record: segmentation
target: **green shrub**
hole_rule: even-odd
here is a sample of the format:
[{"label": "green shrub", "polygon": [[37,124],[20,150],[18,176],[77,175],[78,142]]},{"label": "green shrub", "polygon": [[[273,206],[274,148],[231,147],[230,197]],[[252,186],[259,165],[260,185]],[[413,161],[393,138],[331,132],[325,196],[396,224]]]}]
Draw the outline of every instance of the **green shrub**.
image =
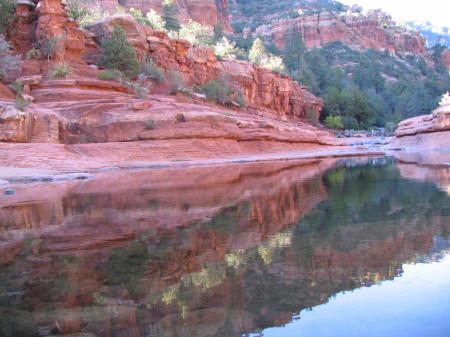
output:
[{"label": "green shrub", "polygon": [[385,129],[385,135],[388,135],[392,133],[398,128],[398,124],[393,122],[388,122],[387,124],[386,122]]},{"label": "green shrub", "polygon": [[69,77],[75,75],[75,73],[73,69],[68,62],[64,61],[53,65],[51,69],[50,70],[48,77],[51,79],[61,79]]},{"label": "green shrub", "polygon": [[124,83],[123,82],[126,77],[120,70],[114,69],[106,69],[99,74],[98,78],[102,80],[113,80],[120,83]]},{"label": "green shrub", "polygon": [[101,6],[101,4],[97,1],[94,6],[90,8],[81,0],[67,0],[67,12],[70,18],[74,19],[78,23],[80,27],[85,28],[92,22],[101,18],[106,17],[111,15],[111,13]]},{"label": "green shrub", "polygon": [[60,46],[59,42],[65,37],[64,35],[50,36],[47,35],[43,33],[37,36],[37,40],[35,43],[33,48],[39,50],[43,57],[47,58],[47,60],[53,59],[55,55],[59,50]]},{"label": "green shrub", "polygon": [[342,123],[342,117],[340,116],[327,116],[324,122],[327,127],[333,129],[341,129],[344,127]]},{"label": "green shrub", "polygon": [[183,92],[183,93],[187,91],[186,85],[184,79],[184,77],[182,73],[176,70],[169,70],[167,74],[167,80],[169,87],[169,94],[174,94],[179,92]]},{"label": "green shrub", "polygon": [[244,98],[242,94],[238,94],[234,97],[234,101],[241,107],[244,107],[248,105],[247,101]]},{"label": "green shrub", "polygon": [[82,20],[89,16],[90,12],[89,10],[83,2],[84,1],[78,0],[68,0],[67,3],[67,10],[68,16],[78,23],[82,22]]},{"label": "green shrub", "polygon": [[137,81],[130,81],[124,83],[127,87],[134,91],[134,97],[142,99],[147,98],[148,95],[150,91],[151,85],[150,83],[145,84],[141,82]]},{"label": "green shrub", "polygon": [[12,0],[0,0],[0,34],[5,34],[7,26],[15,20],[15,16],[14,14],[16,10],[16,1]]},{"label": "green shrub", "polygon": [[5,39],[3,35],[0,35],[0,78],[6,75],[8,71],[12,70],[17,69],[20,67],[20,60],[19,56],[13,55],[10,49],[10,45]]},{"label": "green shrub", "polygon": [[146,121],[145,129],[146,128],[148,130],[153,130],[155,127],[155,122],[152,120],[150,119]]},{"label": "green shrub", "polygon": [[14,103],[14,107],[19,110],[24,111],[29,104],[31,103],[30,101],[22,97],[16,96]]},{"label": "green shrub", "polygon": [[144,78],[148,78],[160,83],[165,81],[165,77],[163,69],[157,66],[155,62],[152,58],[148,57],[146,60],[141,63],[141,71],[140,75],[142,75],[146,77]]},{"label": "green shrub", "polygon": [[127,40],[125,32],[119,25],[116,24],[111,34],[111,38],[103,41],[99,58],[99,65],[105,68],[112,69],[117,69],[123,72],[127,77],[134,77],[138,75],[139,71],[139,64],[136,55],[136,53],[131,44]]},{"label": "green shrub", "polygon": [[347,130],[354,129],[359,129],[359,127],[360,127],[358,122],[354,117],[344,116],[342,119],[343,128]]},{"label": "green shrub", "polygon": [[216,81],[217,80],[213,80],[202,86],[201,85],[200,89],[206,96],[208,100],[213,100],[218,102],[223,105],[231,102],[231,93],[232,91],[230,87],[220,80]]}]

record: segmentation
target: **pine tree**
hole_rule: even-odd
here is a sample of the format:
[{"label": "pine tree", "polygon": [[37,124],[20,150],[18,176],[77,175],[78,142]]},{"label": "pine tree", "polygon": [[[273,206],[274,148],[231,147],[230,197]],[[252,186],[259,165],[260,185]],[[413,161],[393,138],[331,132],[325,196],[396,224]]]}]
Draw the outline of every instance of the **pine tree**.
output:
[{"label": "pine tree", "polygon": [[222,25],[219,21],[214,27],[214,41],[217,42],[223,38],[224,36],[224,30]]},{"label": "pine tree", "polygon": [[124,30],[116,24],[111,34],[111,38],[103,41],[101,49],[99,64],[104,67],[110,69],[116,69],[121,71],[130,78],[138,75],[139,71],[139,64],[136,55],[136,53],[131,44],[127,40]]},{"label": "pine tree", "polygon": [[165,23],[164,26],[168,31],[176,31],[178,32],[181,28],[181,27],[177,18],[177,9],[174,4],[172,0],[165,0],[162,4],[162,18]]},{"label": "pine tree", "polygon": [[292,33],[292,31],[286,33],[285,41],[284,58],[284,62],[286,66],[289,70],[298,70],[300,66],[300,60],[303,56],[306,51],[306,47],[302,39],[301,33],[299,32]]}]

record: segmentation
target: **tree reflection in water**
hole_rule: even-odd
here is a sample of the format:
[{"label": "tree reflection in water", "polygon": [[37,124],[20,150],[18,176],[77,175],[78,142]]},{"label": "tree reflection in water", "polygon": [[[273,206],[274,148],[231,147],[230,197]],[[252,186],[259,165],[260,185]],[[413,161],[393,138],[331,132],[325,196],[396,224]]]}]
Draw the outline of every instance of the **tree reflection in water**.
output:
[{"label": "tree reflection in water", "polygon": [[91,333],[82,336],[236,336],[286,324],[293,320],[293,313],[325,303],[338,292],[374,285],[401,275],[403,263],[437,259],[441,250],[448,249],[450,204],[448,195],[431,183],[404,179],[393,161],[378,157],[365,162],[359,160],[287,162],[178,170],[136,172],[129,177],[109,175],[91,181],[53,185],[51,197],[36,197],[25,187],[21,194],[24,199],[1,204],[0,217],[5,240],[1,244],[0,305],[0,336],[67,334],[75,332]]}]

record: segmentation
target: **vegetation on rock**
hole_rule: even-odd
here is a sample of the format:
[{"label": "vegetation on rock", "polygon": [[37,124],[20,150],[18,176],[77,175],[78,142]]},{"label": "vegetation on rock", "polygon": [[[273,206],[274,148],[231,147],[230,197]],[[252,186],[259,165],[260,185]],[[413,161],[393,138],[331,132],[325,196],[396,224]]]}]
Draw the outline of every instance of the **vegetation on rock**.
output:
[{"label": "vegetation on rock", "polygon": [[165,0],[162,4],[162,19],[164,22],[164,26],[166,30],[171,31],[178,31],[182,28],[181,27],[177,18],[177,10],[175,5],[172,0]]},{"label": "vegetation on rock", "polygon": [[138,76],[142,79],[151,79],[161,83],[165,81],[165,76],[164,71],[162,68],[158,67],[154,60],[150,57],[147,57],[142,63],[141,61],[140,69],[141,67],[141,72]]},{"label": "vegetation on rock", "polygon": [[10,48],[10,44],[6,41],[4,36],[0,34],[0,78],[1,78],[6,75],[9,71],[18,69],[20,65],[20,60],[19,56],[15,55],[13,55],[11,50]]},{"label": "vegetation on rock", "polygon": [[75,75],[75,71],[73,69],[67,61],[57,63],[53,64],[50,70],[48,77],[51,79],[61,79],[69,77]]},{"label": "vegetation on rock", "polygon": [[12,0],[0,0],[0,34],[5,34],[7,26],[15,20],[15,16],[14,14],[16,10],[16,1]]},{"label": "vegetation on rock", "polygon": [[168,71],[167,76],[167,80],[169,87],[169,94],[175,94],[179,92],[183,93],[187,91],[186,82],[185,84],[184,76],[182,73],[176,70],[172,69]]},{"label": "vegetation on rock", "polygon": [[136,53],[131,44],[127,40],[124,30],[116,24],[111,34],[111,38],[103,41],[101,48],[101,52],[99,56],[99,65],[105,68],[112,69],[116,69],[122,71],[127,77],[136,77],[139,73],[139,63],[137,59]]}]

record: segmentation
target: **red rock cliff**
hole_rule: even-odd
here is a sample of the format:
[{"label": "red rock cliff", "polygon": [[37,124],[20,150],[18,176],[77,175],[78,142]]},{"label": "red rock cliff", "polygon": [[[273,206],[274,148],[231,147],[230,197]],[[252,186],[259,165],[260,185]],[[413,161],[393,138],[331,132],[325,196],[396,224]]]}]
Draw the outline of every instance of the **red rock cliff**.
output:
[{"label": "red rock cliff", "polygon": [[[187,23],[189,19],[191,19],[207,26],[213,27],[218,23],[222,24],[225,30],[230,32],[232,29],[228,17],[228,0],[178,0],[173,2],[177,7],[179,15],[179,20],[183,23]],[[161,8],[162,0],[124,0],[119,4],[119,0],[100,0],[100,3],[106,8],[113,11],[118,7],[133,8],[141,10],[143,12],[147,12],[151,9],[155,10],[159,13],[161,13]],[[95,1],[91,0],[91,2],[95,3]]]},{"label": "red rock cliff", "polygon": [[285,36],[288,31],[301,32],[304,41],[308,49],[322,46],[329,42],[336,41],[342,41],[344,44],[357,49],[362,49],[373,48],[377,50],[382,50],[387,49],[392,53],[399,52],[403,53],[422,54],[426,53],[424,41],[419,32],[408,30],[395,26],[388,15],[376,12],[363,15],[356,14],[350,15],[340,15],[334,12],[320,12],[322,13],[311,15],[306,15],[293,19],[285,19],[273,21],[269,28],[273,40],[278,46],[283,47]]}]

